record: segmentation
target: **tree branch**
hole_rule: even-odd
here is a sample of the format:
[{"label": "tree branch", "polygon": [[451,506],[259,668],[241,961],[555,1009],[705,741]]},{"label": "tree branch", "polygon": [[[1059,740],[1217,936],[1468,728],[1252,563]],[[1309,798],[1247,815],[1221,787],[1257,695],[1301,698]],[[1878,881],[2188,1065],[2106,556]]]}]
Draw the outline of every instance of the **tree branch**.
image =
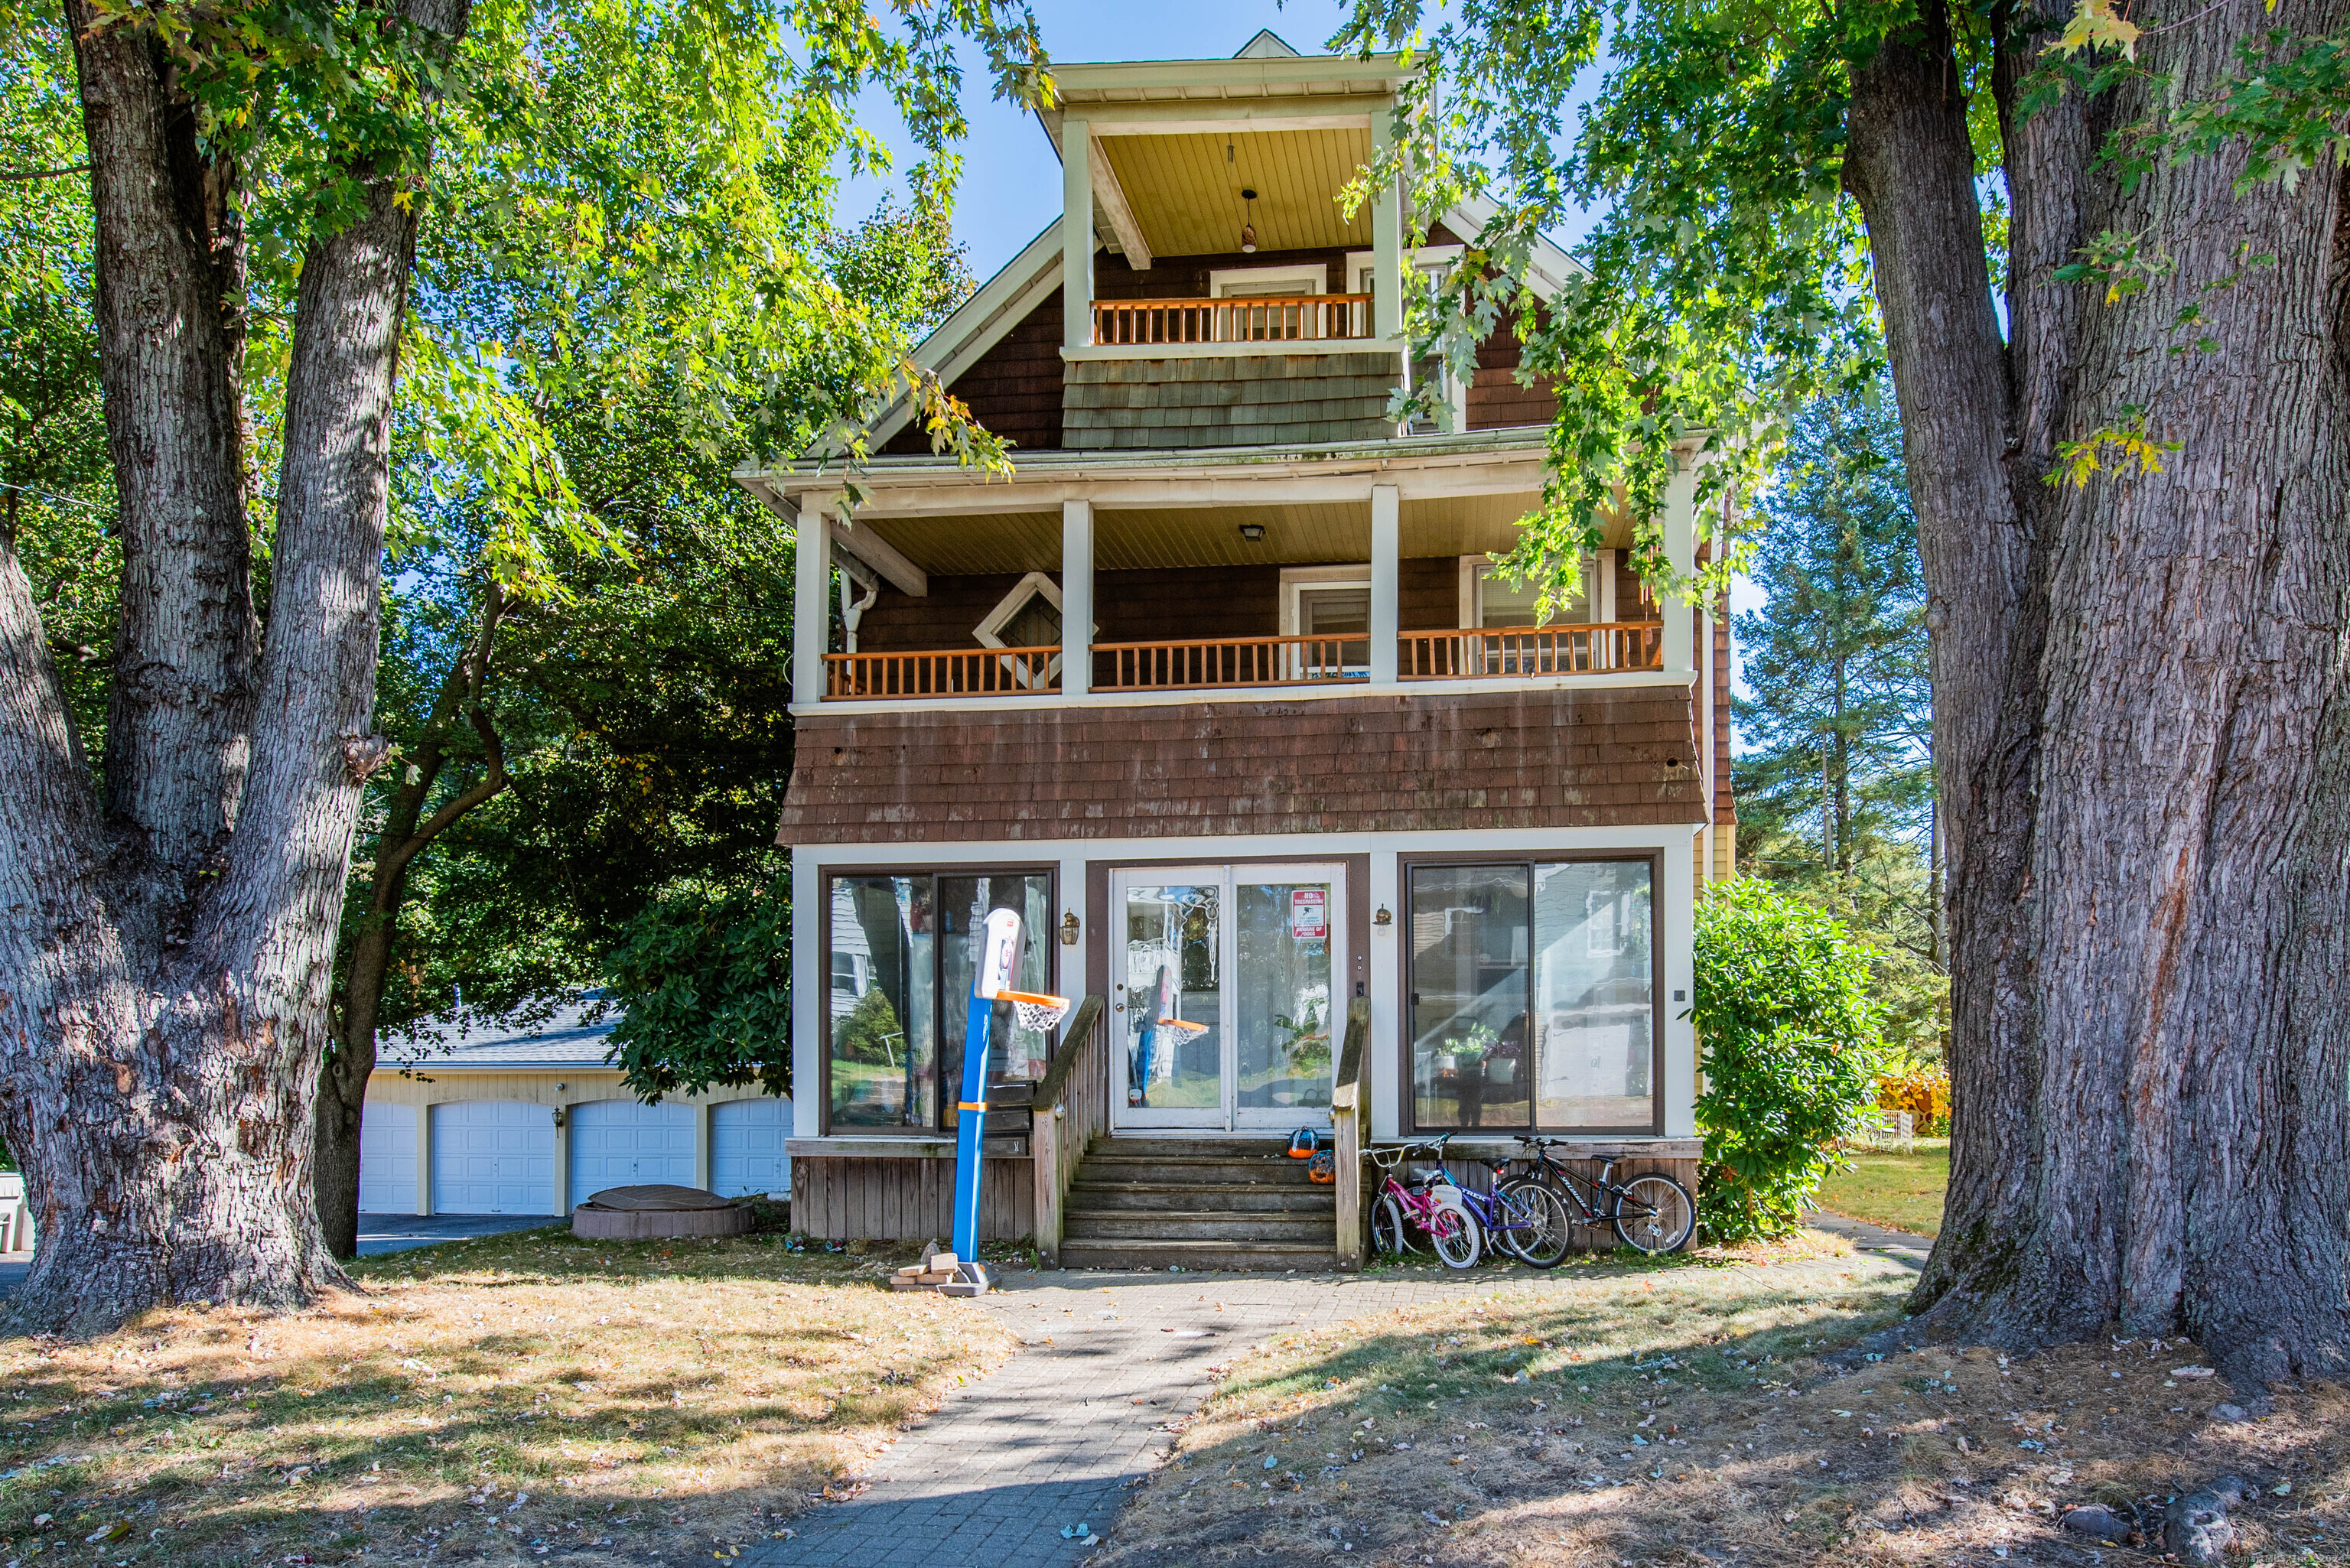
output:
[{"label": "tree branch", "polygon": [[86,163],[56,169],[36,171],[0,171],[0,183],[27,182],[43,181],[91,172],[91,166]]}]

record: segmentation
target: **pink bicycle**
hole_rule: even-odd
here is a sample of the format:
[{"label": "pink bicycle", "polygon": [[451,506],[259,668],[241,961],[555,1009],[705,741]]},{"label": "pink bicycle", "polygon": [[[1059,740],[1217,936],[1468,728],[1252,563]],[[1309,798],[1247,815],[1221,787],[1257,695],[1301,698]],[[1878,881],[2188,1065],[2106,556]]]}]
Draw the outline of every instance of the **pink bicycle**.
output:
[{"label": "pink bicycle", "polygon": [[1483,1229],[1440,1164],[1414,1187],[1407,1187],[1394,1173],[1407,1157],[1422,1154],[1442,1155],[1442,1145],[1421,1143],[1364,1150],[1364,1155],[1383,1175],[1372,1209],[1372,1239],[1375,1251],[1392,1257],[1418,1250],[1411,1239],[1413,1230],[1426,1233],[1437,1256],[1450,1267],[1462,1271],[1475,1266],[1484,1252]]}]

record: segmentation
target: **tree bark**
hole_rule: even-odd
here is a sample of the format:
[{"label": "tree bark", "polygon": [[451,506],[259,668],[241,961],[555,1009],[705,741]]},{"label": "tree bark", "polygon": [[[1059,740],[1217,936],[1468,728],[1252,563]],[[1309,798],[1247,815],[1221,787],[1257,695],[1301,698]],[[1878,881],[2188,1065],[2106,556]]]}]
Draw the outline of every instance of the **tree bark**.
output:
[{"label": "tree bark", "polygon": [[[1950,870],[1955,1138],[1947,1218],[1916,1298],[1928,1326],[2022,1345],[2124,1329],[2197,1337],[2240,1385],[2350,1371],[2350,995],[2338,982],[2350,950],[2350,751],[2341,626],[2350,590],[2350,379],[2342,346],[2342,178],[2330,162],[2298,185],[2232,190],[2241,151],[2162,164],[2130,192],[2093,163],[2105,128],[2150,112],[2138,88],[2017,119],[2013,88],[2050,37],[2003,29],[1996,73],[2012,212],[2008,344],[1998,341],[1947,18],[1937,13],[1856,74],[1848,182],[1864,207],[1900,405],[1934,631],[1938,766]],[[2245,1],[2177,31],[2149,35],[2139,54],[2196,98],[2230,69],[2234,39],[2274,24],[2306,36],[2341,28],[2344,0]],[[2118,306],[2053,275],[2102,230],[2141,234],[2178,264]],[[2126,424],[2139,408],[2153,436],[2184,443],[2158,473],[2109,468],[2078,488],[2048,484],[2060,443]],[[2217,350],[2173,354],[2172,317],[2199,302]]]},{"label": "tree bark", "polygon": [[[308,247],[296,306],[267,644],[253,653],[234,377],[234,315],[217,236],[234,233],[234,199],[222,173],[174,163],[174,106],[159,57],[135,28],[93,33],[76,16],[99,222],[102,355],[110,444],[125,499],[124,645],[109,716],[105,814],[80,767],[28,584],[12,552],[0,554],[0,1127],[22,1162],[36,1210],[39,1248],[8,1309],[21,1325],[43,1332],[97,1333],[151,1306],[200,1299],[290,1307],[348,1283],[320,1239],[311,1173],[313,1101],[326,1038],[328,986],[355,807],[382,743],[367,732],[372,701],[391,391],[417,217],[400,182],[363,170],[360,211],[348,225]],[[411,17],[452,36],[464,23],[463,0],[434,0]],[[219,197],[210,249],[190,234],[197,197]]]},{"label": "tree bark", "polygon": [[[317,1116],[316,1182],[320,1220],[328,1250],[340,1259],[357,1256],[360,1147],[366,1085],[375,1067],[382,998],[396,944],[398,925],[414,858],[451,826],[502,792],[508,784],[501,741],[479,702],[506,600],[494,581],[485,589],[482,624],[473,642],[446,676],[410,763],[415,771],[394,793],[374,846],[368,909],[349,943],[339,1004],[333,1010],[340,1023],[321,1072]],[[459,722],[470,722],[482,748],[484,774],[425,819],[422,812],[450,759],[449,744]]]}]

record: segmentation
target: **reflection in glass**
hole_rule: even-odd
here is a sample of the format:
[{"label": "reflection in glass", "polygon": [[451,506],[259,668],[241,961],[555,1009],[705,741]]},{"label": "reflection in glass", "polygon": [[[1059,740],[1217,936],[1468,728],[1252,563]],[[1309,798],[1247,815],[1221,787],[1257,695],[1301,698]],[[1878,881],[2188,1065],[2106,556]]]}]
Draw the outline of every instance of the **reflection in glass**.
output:
[{"label": "reflection in glass", "polygon": [[1242,883],[1235,888],[1237,957],[1237,1100],[1240,1107],[1329,1107],[1332,1088],[1330,919],[1334,889],[1330,883]]},{"label": "reflection in glass", "polygon": [[830,974],[830,1124],[836,1127],[930,1127],[935,1123],[938,1087],[931,883],[928,877],[859,877],[837,878],[833,884],[829,914]]},{"label": "reflection in glass", "polygon": [[1534,1011],[1540,1028],[1539,1123],[1545,1127],[1643,1128],[1654,1122],[1654,1002],[1651,941],[1651,868],[1647,862],[1619,861],[1534,866],[1534,929],[1538,941],[1534,974]]},{"label": "reflection in glass", "polygon": [[1125,897],[1123,971],[1116,977],[1125,986],[1128,1105],[1137,1109],[1221,1111],[1221,889],[1214,886],[1128,887]]},{"label": "reflection in glass", "polygon": [[1524,865],[1412,867],[1410,888],[1412,965],[1411,1050],[1415,1126],[1425,1128],[1466,1127],[1524,1128],[1530,1122],[1527,1050],[1528,870]]},{"label": "reflection in glass", "polygon": [[[962,1085],[963,1045],[973,982],[987,916],[996,909],[1008,909],[1021,916],[1021,948],[1013,989],[1032,992],[1048,992],[1050,878],[1044,875],[998,875],[989,876],[941,876],[937,879],[941,947],[940,1039],[944,1083]],[[1050,1033],[1022,1029],[1014,1023],[991,1044],[990,1082],[1043,1076],[1054,1044]],[[943,1126],[951,1128],[959,1124],[953,1096],[946,1097]]]}]

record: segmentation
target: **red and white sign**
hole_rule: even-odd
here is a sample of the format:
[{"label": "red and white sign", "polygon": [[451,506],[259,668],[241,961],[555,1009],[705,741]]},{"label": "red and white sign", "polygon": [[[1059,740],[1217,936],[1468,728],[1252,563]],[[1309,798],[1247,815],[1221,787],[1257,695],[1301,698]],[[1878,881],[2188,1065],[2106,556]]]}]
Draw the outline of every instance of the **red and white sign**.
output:
[{"label": "red and white sign", "polygon": [[1296,888],[1292,891],[1290,916],[1293,938],[1302,940],[1326,940],[1328,935],[1327,909],[1328,890],[1325,888]]}]

